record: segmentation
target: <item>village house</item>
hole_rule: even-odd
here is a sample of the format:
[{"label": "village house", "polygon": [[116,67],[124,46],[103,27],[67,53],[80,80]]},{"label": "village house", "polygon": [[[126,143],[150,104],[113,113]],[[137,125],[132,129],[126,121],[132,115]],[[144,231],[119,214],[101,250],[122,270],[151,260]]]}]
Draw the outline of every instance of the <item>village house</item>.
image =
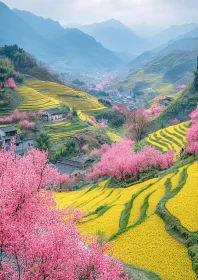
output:
[{"label": "village house", "polygon": [[35,146],[35,143],[33,138],[27,138],[21,139],[20,135],[17,134],[17,128],[13,126],[7,126],[3,127],[0,127],[0,146],[4,145],[8,150],[13,139],[15,142],[15,153],[19,154],[23,154],[27,152],[30,149]]},{"label": "village house", "polygon": [[61,111],[59,110],[61,109],[56,108],[52,108],[54,109],[45,110],[43,115],[42,117],[44,121],[56,121],[61,120],[63,119],[63,115]]},{"label": "village house", "polygon": [[62,174],[66,174],[73,178],[83,174],[92,166],[93,160],[89,158],[85,159],[79,158],[77,160],[65,159],[58,161],[56,165],[57,168],[61,175]]},{"label": "village house", "polygon": [[173,101],[173,98],[171,97],[166,97],[166,98],[160,101],[159,103],[165,106],[169,106]]}]

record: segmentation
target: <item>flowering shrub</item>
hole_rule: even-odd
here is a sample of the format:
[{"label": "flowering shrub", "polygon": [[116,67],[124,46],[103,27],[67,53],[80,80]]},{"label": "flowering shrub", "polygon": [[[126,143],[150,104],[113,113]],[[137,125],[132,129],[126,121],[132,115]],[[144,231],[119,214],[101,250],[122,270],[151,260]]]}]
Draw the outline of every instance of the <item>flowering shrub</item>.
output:
[{"label": "flowering shrub", "polygon": [[22,129],[27,130],[33,130],[31,129],[35,128],[35,122],[30,122],[27,120],[25,120],[20,123]]},{"label": "flowering shrub", "polygon": [[182,84],[184,85],[179,85],[175,88],[180,91],[185,89],[186,87],[186,85]]},{"label": "flowering shrub", "polygon": [[102,122],[98,124],[99,128],[102,129],[106,127],[104,126],[106,126],[104,122]]},{"label": "flowering shrub", "polygon": [[89,145],[87,144],[81,147],[83,148],[80,148],[84,151],[88,151],[89,147]]},{"label": "flowering shrub", "polygon": [[15,82],[13,78],[9,78],[5,84],[3,85],[8,88],[15,89],[17,87]]}]

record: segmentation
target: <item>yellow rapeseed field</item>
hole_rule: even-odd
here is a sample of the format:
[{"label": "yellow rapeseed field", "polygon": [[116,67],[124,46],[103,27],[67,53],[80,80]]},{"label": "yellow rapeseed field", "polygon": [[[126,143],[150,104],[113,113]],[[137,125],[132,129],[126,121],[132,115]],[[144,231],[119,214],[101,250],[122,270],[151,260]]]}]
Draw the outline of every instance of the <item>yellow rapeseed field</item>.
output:
[{"label": "yellow rapeseed field", "polygon": [[99,230],[103,232],[109,237],[114,234],[119,230],[119,226],[120,216],[123,210],[124,210],[124,206],[122,205],[115,205],[117,206],[113,206],[106,212],[101,216],[98,218],[79,225],[79,229],[80,229],[85,233],[89,233],[92,235],[96,235]]},{"label": "yellow rapeseed field", "polygon": [[148,138],[146,139],[148,143],[161,149],[165,152],[169,150],[174,150],[175,154],[174,161],[178,161],[178,156],[180,152],[182,147],[183,147],[187,144],[186,137],[182,134],[185,134],[187,130],[187,126],[189,125],[189,121],[177,125],[171,126],[168,127],[164,129],[160,129],[160,130],[154,133],[150,134]]},{"label": "yellow rapeseed field", "polygon": [[[165,183],[168,178],[171,178],[172,190],[178,186],[180,175],[185,166],[179,169],[177,173],[168,174],[160,179],[156,178],[137,184],[127,188],[105,188],[106,181],[102,182],[94,188],[89,187],[83,190],[72,192],[55,194],[56,201],[61,208],[66,208],[71,205],[86,212],[89,216],[83,218],[83,222],[78,225],[79,230],[86,234],[97,235],[99,231],[103,232],[108,239],[120,231],[120,219],[128,201],[129,202],[134,195],[138,194],[134,199],[127,226],[134,225],[140,217],[140,211],[146,197],[151,194],[148,200],[148,206],[146,213],[148,218],[140,224],[122,233],[111,241],[115,250],[115,257],[121,257],[123,261],[145,269],[151,270],[159,274],[163,279],[170,280],[174,279],[179,280],[192,280],[196,279],[187,250],[184,246],[174,239],[166,232],[164,222],[155,213],[156,207],[160,200],[165,194]],[[188,176],[187,183],[177,195],[167,203],[168,210],[180,220],[183,226],[192,231],[196,231],[198,222],[196,213],[198,213],[197,202],[197,193],[196,182],[197,178],[198,162],[196,162],[188,168]],[[107,207],[100,217],[95,211],[102,208]]]},{"label": "yellow rapeseed field", "polygon": [[192,269],[192,265],[190,260],[188,256],[188,251],[183,245],[176,241],[166,232],[164,223],[157,215],[153,215],[143,223],[136,227],[117,237],[116,239],[112,241],[114,249],[114,253],[115,257],[120,257],[125,262],[146,269],[151,270],[157,273],[165,280],[195,280],[196,278],[195,272]]},{"label": "yellow rapeseed field", "polygon": [[73,89],[63,85],[51,82],[36,80],[26,80],[27,85],[31,88],[37,91],[44,96],[48,98],[53,98],[58,100],[66,104],[70,107],[74,107],[74,106],[79,110],[101,110],[105,108],[102,104],[99,103],[97,99],[88,94],[84,92]]},{"label": "yellow rapeseed field", "polygon": [[194,164],[189,167],[187,171],[188,175],[187,181],[185,185],[177,195],[173,198],[168,201],[166,205],[169,211],[180,220],[181,224],[185,227],[190,231],[194,232],[198,231],[198,162],[195,162]]}]

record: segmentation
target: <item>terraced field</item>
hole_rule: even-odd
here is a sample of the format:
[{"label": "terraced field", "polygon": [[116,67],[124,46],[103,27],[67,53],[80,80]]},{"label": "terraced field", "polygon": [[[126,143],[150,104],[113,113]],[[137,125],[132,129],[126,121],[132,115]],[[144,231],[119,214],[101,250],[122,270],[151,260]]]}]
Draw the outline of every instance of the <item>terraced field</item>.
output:
[{"label": "terraced field", "polygon": [[79,122],[74,124],[70,124],[65,122],[55,124],[50,124],[45,127],[52,141],[58,140],[60,142],[63,138],[67,137],[72,136],[80,132],[87,130],[88,125],[86,123],[89,118],[94,112],[99,110],[103,110],[105,107],[99,103],[97,99],[86,93],[72,89],[64,85],[58,84],[56,83],[37,80],[26,80],[26,86],[15,89],[23,98],[23,102],[19,108],[20,111],[34,111],[45,110],[58,107],[61,102],[66,104],[70,107],[76,107],[78,115],[80,120],[85,122]]},{"label": "terraced field", "polygon": [[47,124],[45,126],[45,130],[50,137],[50,140],[55,141],[53,140],[57,140],[61,141],[61,139],[67,137],[72,136],[80,132],[87,130],[88,126],[87,123],[77,121],[73,123],[68,123],[70,122],[63,121],[63,122]]},{"label": "terraced field", "polygon": [[97,99],[86,93],[67,87],[67,86],[51,82],[42,81],[38,80],[26,80],[27,85],[38,92],[45,98],[54,100],[58,100],[58,102],[62,102],[66,104],[71,107],[72,107],[76,106],[77,110],[86,111],[86,113],[90,111],[91,112],[94,110],[101,110],[105,108],[104,106],[99,103]]},{"label": "terraced field", "polygon": [[[155,213],[162,200],[167,197],[168,201],[166,204],[170,213],[178,219],[184,227],[193,232],[198,231],[197,224],[197,216],[198,210],[196,200],[198,196],[198,190],[195,183],[192,187],[192,181],[197,183],[198,177],[197,171],[198,166],[198,161],[191,165],[185,166],[179,169],[177,173],[169,174],[161,178],[154,178],[145,182],[137,184],[127,188],[118,188],[114,189],[105,187],[106,181],[89,187],[79,191],[64,193],[56,193],[55,198],[60,208],[66,208],[70,205],[87,212],[83,220],[79,225],[79,229],[86,233],[93,235],[102,234],[111,242],[114,248],[114,253],[116,257],[121,257],[121,259],[127,263],[155,272],[160,275],[162,279],[169,280],[196,280],[196,275],[192,268],[191,260],[188,254],[188,249],[184,246],[185,244],[172,237],[166,230],[166,223]],[[192,204],[191,205],[188,211],[188,204]],[[188,219],[189,216],[193,217]]]},{"label": "terraced field", "polygon": [[166,152],[169,150],[174,150],[175,152],[175,161],[177,160],[181,149],[185,147],[187,143],[186,140],[186,132],[188,128],[189,124],[189,122],[185,122],[180,124],[168,127],[164,129],[162,129],[154,133],[149,135],[147,139],[148,144],[150,144],[154,146],[162,151]]},{"label": "terraced field", "polygon": [[16,89],[16,91],[22,96],[24,101],[22,105],[19,108],[20,111],[34,111],[45,110],[57,107],[60,103],[58,99],[43,95],[37,90],[33,89],[29,87],[21,87]]},{"label": "terraced field", "polygon": [[154,73],[147,73],[143,71],[145,70],[141,70],[136,73],[137,74],[131,75],[129,75],[124,81],[120,81],[116,79],[115,78],[115,82],[111,84],[112,89],[113,88],[118,88],[122,85],[124,87],[126,91],[130,91],[132,87],[136,85],[136,81],[138,80],[142,80],[146,85],[144,89],[144,93],[151,94],[157,92],[164,97],[169,96],[175,97],[174,94],[178,92],[173,84],[163,82],[163,75]]}]

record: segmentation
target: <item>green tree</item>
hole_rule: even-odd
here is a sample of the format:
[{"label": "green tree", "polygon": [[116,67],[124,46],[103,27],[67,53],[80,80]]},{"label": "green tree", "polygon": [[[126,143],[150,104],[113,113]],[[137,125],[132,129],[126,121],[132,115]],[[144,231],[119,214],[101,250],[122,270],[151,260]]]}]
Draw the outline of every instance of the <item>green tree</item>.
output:
[{"label": "green tree", "polygon": [[198,90],[198,69],[195,73],[194,84],[195,89]]},{"label": "green tree", "polygon": [[43,150],[47,151],[46,150],[48,149],[49,151],[50,145],[50,139],[49,135],[45,132],[39,132],[41,133],[37,134],[36,138],[37,148],[42,151]]},{"label": "green tree", "polygon": [[5,58],[0,60],[0,82],[4,83],[8,78],[13,76],[14,67],[12,63],[8,58]]},{"label": "green tree", "polygon": [[70,110],[69,106],[61,102],[61,103],[59,107],[60,110],[63,114],[67,114]]},{"label": "green tree", "polygon": [[74,105],[74,107],[72,107],[72,115],[75,117],[77,117],[77,109]]}]

